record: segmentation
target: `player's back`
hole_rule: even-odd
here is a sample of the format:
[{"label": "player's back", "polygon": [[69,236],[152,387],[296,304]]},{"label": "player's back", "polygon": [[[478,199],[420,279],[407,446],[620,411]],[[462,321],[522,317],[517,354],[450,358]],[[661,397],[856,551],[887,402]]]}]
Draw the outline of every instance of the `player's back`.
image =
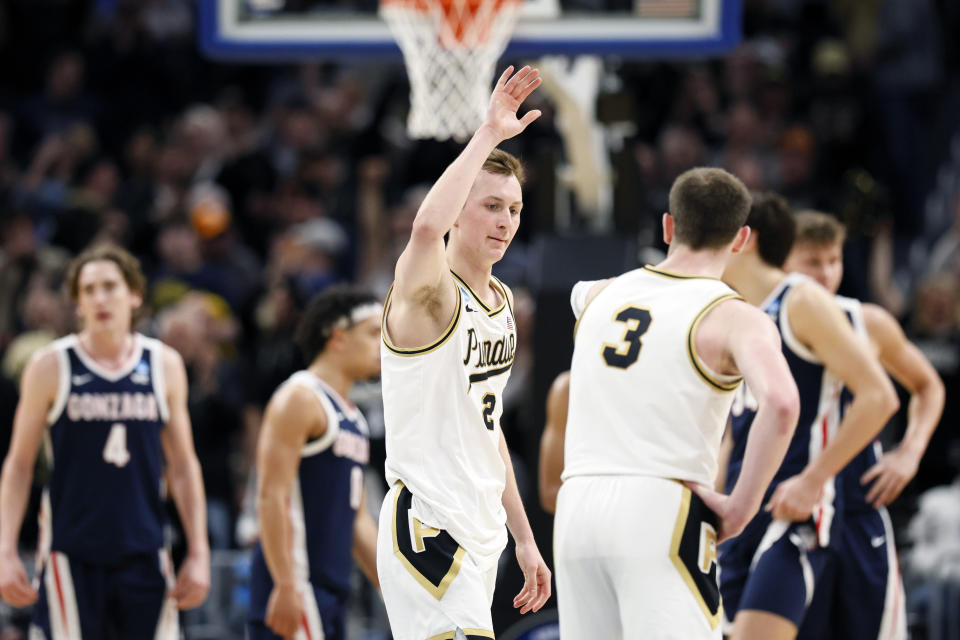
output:
[{"label": "player's back", "polygon": [[163,346],[157,341],[135,333],[133,354],[118,371],[105,370],[82,348],[76,335],[64,337],[53,344],[59,360],[59,389],[49,417],[44,446],[51,473],[41,511],[42,545],[89,562],[114,565],[135,554],[155,552],[163,546],[163,452],[159,436],[169,416],[163,373]]},{"label": "player's back", "polygon": [[701,320],[719,303],[739,296],[719,279],[675,274],[648,266],[617,277],[589,302],[578,320],[571,371],[570,402],[565,445],[564,480],[577,476],[612,475],[642,475],[693,481],[711,484],[716,473],[719,444],[739,378],[720,375],[710,370],[695,352],[694,335]]}]

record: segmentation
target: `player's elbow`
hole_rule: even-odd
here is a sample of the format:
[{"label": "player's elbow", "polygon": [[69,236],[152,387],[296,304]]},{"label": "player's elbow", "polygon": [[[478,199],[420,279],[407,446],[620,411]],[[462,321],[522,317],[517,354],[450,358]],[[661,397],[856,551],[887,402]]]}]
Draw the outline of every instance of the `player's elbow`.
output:
[{"label": "player's elbow", "polygon": [[933,372],[918,391],[918,393],[931,400],[934,403],[942,408],[945,401],[945,386],[937,372]]},{"label": "player's elbow", "polygon": [[882,410],[885,415],[885,420],[893,416],[900,409],[900,400],[892,383],[889,378],[884,377],[882,386],[877,390],[878,398],[878,405]]},{"label": "player's elbow", "polygon": [[777,430],[780,435],[790,436],[795,429],[800,413],[800,405],[799,394],[794,383],[779,386],[771,391],[764,400],[774,418]]},{"label": "player's elbow", "polygon": [[447,230],[436,224],[431,218],[428,212],[422,210],[418,214],[412,226],[411,239],[415,242],[423,241],[424,242],[433,242],[443,237]]}]

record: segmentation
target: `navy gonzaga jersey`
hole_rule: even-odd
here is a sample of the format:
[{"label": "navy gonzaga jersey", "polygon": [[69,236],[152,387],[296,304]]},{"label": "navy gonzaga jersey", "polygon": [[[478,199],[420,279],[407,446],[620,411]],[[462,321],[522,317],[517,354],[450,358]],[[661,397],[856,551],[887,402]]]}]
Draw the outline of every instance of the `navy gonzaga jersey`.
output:
[{"label": "navy gonzaga jersey", "polygon": [[[782,339],[782,350],[799,391],[800,403],[800,414],[797,426],[785,457],[765,495],[764,502],[770,497],[779,483],[801,472],[811,460],[815,459],[834,437],[841,418],[840,404],[842,383],[824,367],[817,356],[802,344],[793,334],[784,307],[784,300],[791,289],[801,283],[812,280],[801,274],[789,274],[771,293],[761,307],[777,325]],[[736,393],[731,411],[731,428],[733,446],[727,472],[726,485],[728,493],[733,488],[741,470],[749,430],[758,408],[757,402],[744,383]],[[832,477],[825,485],[821,501],[814,509],[813,517],[821,546],[828,544],[835,511],[834,500],[836,493],[835,481]]]},{"label": "navy gonzaga jersey", "polygon": [[[343,597],[349,594],[352,565],[353,523],[362,497],[364,468],[369,458],[369,443],[366,423],[361,413],[345,401],[328,385],[308,371],[294,373],[284,384],[301,384],[315,392],[327,416],[327,429],[321,437],[308,441],[303,448],[297,477],[291,490],[289,512],[291,527],[291,541],[295,575],[298,583],[308,582]],[[253,579],[258,582],[270,581],[262,550],[258,543],[254,556]],[[252,609],[255,616],[264,614],[269,588],[263,593],[262,602],[258,602],[261,591],[254,586]]]},{"label": "navy gonzaga jersey", "polygon": [[162,343],[134,333],[134,350],[124,367],[116,371],[105,370],[83,351],[76,334],[64,337],[53,344],[59,359],[59,387],[55,402],[47,417],[49,428],[45,436],[45,450],[51,473],[41,509],[41,547],[66,553],[69,557],[99,564],[115,564],[136,553],[155,552],[163,546],[163,457],[160,435],[169,416],[162,367]]},{"label": "navy gonzaga jersey", "polygon": [[[867,502],[866,497],[871,485],[865,485],[861,484],[860,478],[877,462],[882,454],[882,450],[879,440],[875,439],[872,443],[859,452],[838,475],[840,481],[839,485],[842,495],[842,506],[846,512],[871,512],[875,510],[873,506]],[[866,341],[870,341],[863,316],[861,304],[858,300],[842,296],[836,296],[837,303],[849,318],[856,333]],[[844,388],[841,398],[841,408],[845,414],[847,408],[852,401],[852,395],[848,389]]]}]

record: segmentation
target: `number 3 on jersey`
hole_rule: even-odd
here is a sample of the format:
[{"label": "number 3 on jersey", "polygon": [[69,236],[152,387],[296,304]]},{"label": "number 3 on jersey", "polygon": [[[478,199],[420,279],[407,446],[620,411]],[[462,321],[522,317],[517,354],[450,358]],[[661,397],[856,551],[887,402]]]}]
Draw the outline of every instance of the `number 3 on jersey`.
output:
[{"label": "number 3 on jersey", "polygon": [[126,427],[123,423],[114,423],[110,429],[103,452],[103,457],[105,461],[120,468],[126,466],[130,459],[130,455],[127,448]]},{"label": "number 3 on jersey", "polygon": [[631,305],[621,308],[612,318],[627,325],[621,341],[625,344],[615,345],[604,343],[602,353],[602,357],[609,366],[625,369],[635,363],[639,356],[642,347],[641,338],[648,330],[652,321],[652,317],[648,309]]}]

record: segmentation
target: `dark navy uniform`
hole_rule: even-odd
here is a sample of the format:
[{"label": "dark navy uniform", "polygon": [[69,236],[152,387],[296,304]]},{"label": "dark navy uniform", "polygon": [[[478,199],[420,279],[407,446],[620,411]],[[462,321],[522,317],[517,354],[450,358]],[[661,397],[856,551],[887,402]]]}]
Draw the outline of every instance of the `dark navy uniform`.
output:
[{"label": "dark navy uniform", "polygon": [[[823,497],[814,510],[812,518],[805,522],[773,521],[769,513],[762,509],[747,526],[741,535],[721,545],[721,591],[726,620],[729,625],[740,609],[766,611],[788,619],[800,627],[816,591],[832,584],[823,577],[831,569],[827,545],[839,529],[834,502],[837,492],[835,479],[830,479],[823,488]],[[840,400],[843,384],[828,371],[814,354],[796,339],[789,325],[783,303],[789,291],[809,278],[792,273],[770,294],[762,307],[778,326],[782,341],[782,349],[798,388],[801,408],[798,424],[785,457],[764,497],[764,505],[781,482],[799,473],[824,449],[834,436],[841,418]],[[726,485],[728,492],[733,488],[741,470],[749,430],[757,411],[757,403],[744,384],[737,393],[731,412],[733,447],[727,472]]]},{"label": "dark navy uniform", "polygon": [[[813,640],[905,640],[907,634],[905,600],[890,517],[885,507],[875,508],[865,500],[871,485],[863,485],[860,479],[880,458],[883,450],[877,440],[860,452],[838,475],[839,494],[837,503],[842,511],[843,526],[837,529],[830,542],[835,567],[832,578],[831,597],[822,597],[818,592],[811,606],[811,612],[817,620],[829,619],[829,637],[821,628],[813,629],[805,622],[797,638]],[[857,333],[868,340],[860,302],[855,299],[837,296],[837,302],[846,313]],[[844,410],[852,400],[850,392],[844,388],[841,404]]]},{"label": "dark navy uniform", "polygon": [[124,367],[116,371],[105,370],[83,351],[75,334],[53,343],[59,360],[59,389],[49,415],[44,447],[51,474],[42,499],[39,560],[42,564],[40,595],[33,614],[34,632],[51,640],[62,638],[177,638],[176,608],[165,598],[173,573],[163,545],[163,454],[160,435],[169,417],[163,373],[162,343],[135,333],[133,353]]},{"label": "dark navy uniform", "polygon": [[[297,477],[291,490],[289,513],[292,537],[291,541],[295,578],[303,599],[303,620],[295,638],[337,640],[346,638],[344,627],[345,606],[350,590],[354,520],[362,497],[364,468],[370,457],[367,426],[361,413],[345,401],[325,383],[308,371],[299,371],[283,384],[299,384],[315,392],[327,416],[327,430],[321,437],[310,440],[303,447]],[[273,584],[260,543],[255,547],[251,575],[251,598],[248,629],[249,640],[278,639],[265,625],[266,609]]]}]

